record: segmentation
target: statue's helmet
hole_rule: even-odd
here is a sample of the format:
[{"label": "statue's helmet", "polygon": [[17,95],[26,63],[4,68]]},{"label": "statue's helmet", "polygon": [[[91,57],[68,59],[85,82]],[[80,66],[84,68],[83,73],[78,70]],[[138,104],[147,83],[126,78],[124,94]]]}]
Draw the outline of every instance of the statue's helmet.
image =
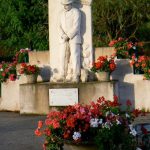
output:
[{"label": "statue's helmet", "polygon": [[74,0],[61,0],[61,4],[65,5],[70,4],[74,2]]}]

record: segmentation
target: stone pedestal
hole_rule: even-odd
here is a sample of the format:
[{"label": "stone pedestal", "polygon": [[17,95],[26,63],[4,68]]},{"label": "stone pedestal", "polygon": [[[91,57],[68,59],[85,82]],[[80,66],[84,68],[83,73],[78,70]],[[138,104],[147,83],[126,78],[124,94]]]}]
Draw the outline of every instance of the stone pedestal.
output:
[{"label": "stone pedestal", "polygon": [[117,82],[112,81],[110,82],[93,82],[74,84],[70,83],[70,84],[65,83],[55,84],[50,84],[49,82],[45,83],[28,84],[24,84],[20,85],[20,113],[23,114],[47,114],[49,111],[51,107],[49,109],[49,89],[57,89],[62,88],[60,89],[67,88],[78,88],[79,98],[79,103],[85,104],[89,104],[92,101],[96,101],[99,97],[103,96],[107,99],[109,100],[113,100],[113,98],[114,94],[118,94],[116,89],[118,89],[117,86]]},{"label": "stone pedestal", "polygon": [[[39,84],[35,83],[37,84],[21,84],[20,87],[20,114],[47,114],[49,112],[48,95],[48,85],[46,84]],[[46,86],[43,86],[44,85]]]}]

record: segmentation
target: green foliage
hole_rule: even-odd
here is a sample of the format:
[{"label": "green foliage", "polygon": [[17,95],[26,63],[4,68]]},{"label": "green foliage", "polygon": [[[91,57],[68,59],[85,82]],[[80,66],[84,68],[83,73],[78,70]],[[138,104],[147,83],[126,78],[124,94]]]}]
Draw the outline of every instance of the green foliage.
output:
[{"label": "green foliage", "polygon": [[94,41],[94,45],[97,46],[104,46],[108,45],[108,42],[119,37],[124,37],[126,38],[138,35],[137,33],[141,32],[141,30],[146,34],[140,35],[140,39],[148,40],[147,39],[148,33],[144,31],[147,31],[146,27],[145,27],[147,23],[150,23],[150,0],[99,0],[94,0],[93,3],[93,25]]},{"label": "green foliage", "polygon": [[47,50],[48,48],[48,9],[47,0],[1,0],[0,3],[1,8],[0,11],[0,32],[1,36],[0,45],[0,50],[3,51],[7,49],[7,50],[12,51],[27,47],[33,50],[33,49],[42,50]]},{"label": "green foliage", "polygon": [[100,130],[99,131],[95,139],[96,141],[96,145],[97,143],[98,150],[135,150],[135,145],[136,141],[134,139],[133,141],[132,135],[128,134],[125,130],[126,127],[123,125],[114,125],[114,126],[109,129],[110,128],[103,128]]}]

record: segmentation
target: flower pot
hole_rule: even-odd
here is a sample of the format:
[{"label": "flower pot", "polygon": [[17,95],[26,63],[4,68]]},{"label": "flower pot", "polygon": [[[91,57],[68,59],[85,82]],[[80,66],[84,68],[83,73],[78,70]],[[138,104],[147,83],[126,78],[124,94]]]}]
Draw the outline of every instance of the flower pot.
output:
[{"label": "flower pot", "polygon": [[37,75],[36,74],[32,74],[30,75],[26,75],[27,81],[27,83],[36,83],[37,81]]},{"label": "flower pot", "polygon": [[64,147],[65,150],[97,150],[96,146],[94,145],[84,144],[80,145],[79,143],[79,145],[71,144],[65,144]]},{"label": "flower pot", "polygon": [[110,76],[109,72],[96,72],[96,76],[99,82],[100,81],[109,81],[110,80]]}]

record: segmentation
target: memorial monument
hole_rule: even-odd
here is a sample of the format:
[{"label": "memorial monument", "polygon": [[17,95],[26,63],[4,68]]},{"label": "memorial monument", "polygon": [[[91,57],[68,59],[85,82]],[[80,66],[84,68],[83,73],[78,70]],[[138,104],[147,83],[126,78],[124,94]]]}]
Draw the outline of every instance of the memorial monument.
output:
[{"label": "memorial monument", "polygon": [[49,30],[50,36],[49,34],[50,56],[51,76],[50,81],[53,82],[79,82],[81,74],[81,70],[87,72],[85,71],[89,70],[93,61],[93,56],[92,37],[91,8],[91,4],[92,0],[56,0],[55,3],[51,0],[49,0]]}]

